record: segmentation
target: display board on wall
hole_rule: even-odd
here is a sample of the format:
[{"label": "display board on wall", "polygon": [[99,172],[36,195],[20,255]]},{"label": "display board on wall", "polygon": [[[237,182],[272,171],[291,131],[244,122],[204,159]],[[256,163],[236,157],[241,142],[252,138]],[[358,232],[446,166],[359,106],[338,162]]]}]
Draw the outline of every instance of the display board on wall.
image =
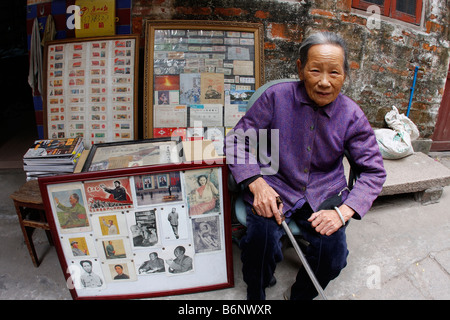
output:
[{"label": "display board on wall", "polygon": [[197,292],[230,287],[234,285],[232,259],[231,222],[227,184],[228,173],[226,164],[188,164],[151,166],[91,172],[42,178],[39,182],[48,220],[59,258],[70,291],[74,299],[104,299],[139,298]]},{"label": "display board on wall", "polygon": [[45,138],[72,138],[78,136],[83,137],[87,148],[96,143],[133,140],[137,138],[137,92],[139,35],[127,35],[117,36],[51,41],[46,43],[44,51],[44,122]]},{"label": "display board on wall", "polygon": [[[147,21],[145,26],[146,42],[144,97],[144,138],[168,136],[175,134],[187,139],[216,138],[217,141],[222,141],[227,128],[233,127],[246,111],[246,104],[255,90],[263,83],[263,25],[253,23],[203,21]],[[221,151],[220,147],[216,150]]]}]

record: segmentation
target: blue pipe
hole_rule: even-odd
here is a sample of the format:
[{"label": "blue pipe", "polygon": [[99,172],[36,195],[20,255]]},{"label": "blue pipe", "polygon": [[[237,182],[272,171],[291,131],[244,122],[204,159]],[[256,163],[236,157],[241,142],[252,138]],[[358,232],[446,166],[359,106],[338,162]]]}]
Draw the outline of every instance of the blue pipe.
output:
[{"label": "blue pipe", "polygon": [[417,75],[419,68],[420,67],[416,66],[414,71],[414,75],[412,87],[409,89],[411,90],[409,102],[407,111],[406,116],[409,117],[410,110],[411,108],[412,102],[414,91],[415,86],[417,77]]}]

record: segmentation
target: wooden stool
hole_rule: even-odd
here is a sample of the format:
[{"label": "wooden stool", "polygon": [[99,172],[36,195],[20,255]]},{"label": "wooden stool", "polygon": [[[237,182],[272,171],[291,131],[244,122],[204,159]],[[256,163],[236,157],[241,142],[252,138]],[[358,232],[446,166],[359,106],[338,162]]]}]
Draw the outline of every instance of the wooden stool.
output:
[{"label": "wooden stool", "polygon": [[19,221],[25,240],[28,249],[32,260],[35,267],[38,267],[40,263],[36,252],[32,238],[33,233],[36,228],[43,229],[45,230],[47,238],[50,244],[53,245],[50,229],[46,219],[45,209],[40,192],[39,185],[37,180],[33,180],[27,182],[19,188],[19,190],[11,194],[10,197],[14,202]]}]

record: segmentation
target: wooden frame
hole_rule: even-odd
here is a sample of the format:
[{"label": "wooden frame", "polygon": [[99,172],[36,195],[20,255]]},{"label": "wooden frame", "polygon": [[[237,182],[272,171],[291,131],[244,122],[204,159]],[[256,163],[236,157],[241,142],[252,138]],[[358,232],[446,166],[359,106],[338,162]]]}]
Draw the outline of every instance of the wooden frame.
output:
[{"label": "wooden frame", "polygon": [[146,42],[144,89],[144,138],[160,137],[158,134],[169,134],[177,128],[184,130],[195,127],[232,127],[245,112],[246,108],[245,98],[241,100],[234,99],[233,92],[244,93],[248,99],[257,88],[264,83],[263,25],[254,23],[215,21],[186,21],[182,20],[164,21],[149,21],[145,24]]},{"label": "wooden frame", "polygon": [[352,0],[352,7],[363,10],[367,10],[368,7],[372,5],[377,5],[380,9],[380,14],[384,16],[414,24],[419,25],[422,17],[422,13],[423,1],[421,0],[417,0],[416,5],[415,12],[414,16],[397,10],[396,9],[397,0],[385,0],[383,4],[384,5],[380,5],[362,0]]},{"label": "wooden frame", "polygon": [[397,10],[396,8],[397,0],[392,0],[391,9],[391,16],[392,18],[419,25],[422,17],[422,0],[417,0],[416,5],[416,7],[414,11],[414,15],[408,14]]},{"label": "wooden frame", "polygon": [[176,137],[172,138],[160,138],[140,140],[94,144],[90,150],[82,169],[83,172],[141,166],[166,164],[173,163],[179,163],[184,160],[181,142],[181,137]]},{"label": "wooden frame", "polygon": [[138,135],[138,111],[137,107],[139,35],[122,35],[91,38],[57,40],[46,42],[44,52],[43,120],[45,138],[71,138],[82,135],[87,149],[94,143],[135,140]]},{"label": "wooden frame", "polygon": [[[234,286],[231,240],[231,219],[227,186],[228,170],[225,164],[207,164],[203,162],[175,165],[149,166],[39,178],[39,184],[57,254],[71,294],[74,299],[122,299],[152,297],[188,293],[227,288]],[[140,179],[150,177],[168,177],[169,188],[141,188]],[[199,182],[204,181],[216,200],[198,206],[196,202]],[[180,246],[185,249],[184,265],[175,260],[183,250]],[[113,183],[125,192],[114,192],[109,188]],[[159,263],[150,263],[150,255],[159,256]],[[206,189],[202,188],[203,195],[206,196]],[[126,194],[121,201],[118,196]],[[70,197],[72,206],[67,205]],[[108,198],[108,192],[115,196]]]}]

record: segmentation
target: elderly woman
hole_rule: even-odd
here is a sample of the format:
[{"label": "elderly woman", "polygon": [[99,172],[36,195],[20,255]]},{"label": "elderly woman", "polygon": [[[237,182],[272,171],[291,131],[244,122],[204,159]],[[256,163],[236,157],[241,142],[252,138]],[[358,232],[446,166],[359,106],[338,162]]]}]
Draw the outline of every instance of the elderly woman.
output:
[{"label": "elderly woman", "polygon": [[[348,253],[345,234],[346,222],[351,218],[362,219],[380,192],[386,176],[381,155],[372,129],[362,110],[354,101],[340,93],[348,72],[347,49],[343,39],[332,33],[317,33],[306,39],[301,45],[297,65],[300,81],[278,82],[268,87],[257,99],[226,139],[227,162],[236,181],[245,185],[244,197],[247,209],[247,231],[240,244],[242,250],[243,276],[247,284],[247,299],[265,299],[265,289],[272,280],[277,262],[283,260],[280,240],[283,234],[280,212],[285,215],[287,220],[294,219],[299,227],[305,240],[310,243],[305,253],[307,259],[319,282],[323,288],[345,268]],[[277,131],[279,140],[268,141],[268,145],[276,144],[279,150],[277,171],[270,174],[264,174],[262,162],[250,151],[256,147],[239,142],[239,133],[264,129]],[[305,270],[300,268],[294,284],[286,291],[285,298],[296,299],[311,299],[318,295]],[[350,193],[348,190],[343,166],[344,149],[348,151],[362,173]],[[323,210],[321,205],[326,199],[334,198],[341,194],[339,203]],[[277,206],[276,197],[282,198],[283,204]],[[248,158],[248,162],[242,165],[240,160]]]}]

